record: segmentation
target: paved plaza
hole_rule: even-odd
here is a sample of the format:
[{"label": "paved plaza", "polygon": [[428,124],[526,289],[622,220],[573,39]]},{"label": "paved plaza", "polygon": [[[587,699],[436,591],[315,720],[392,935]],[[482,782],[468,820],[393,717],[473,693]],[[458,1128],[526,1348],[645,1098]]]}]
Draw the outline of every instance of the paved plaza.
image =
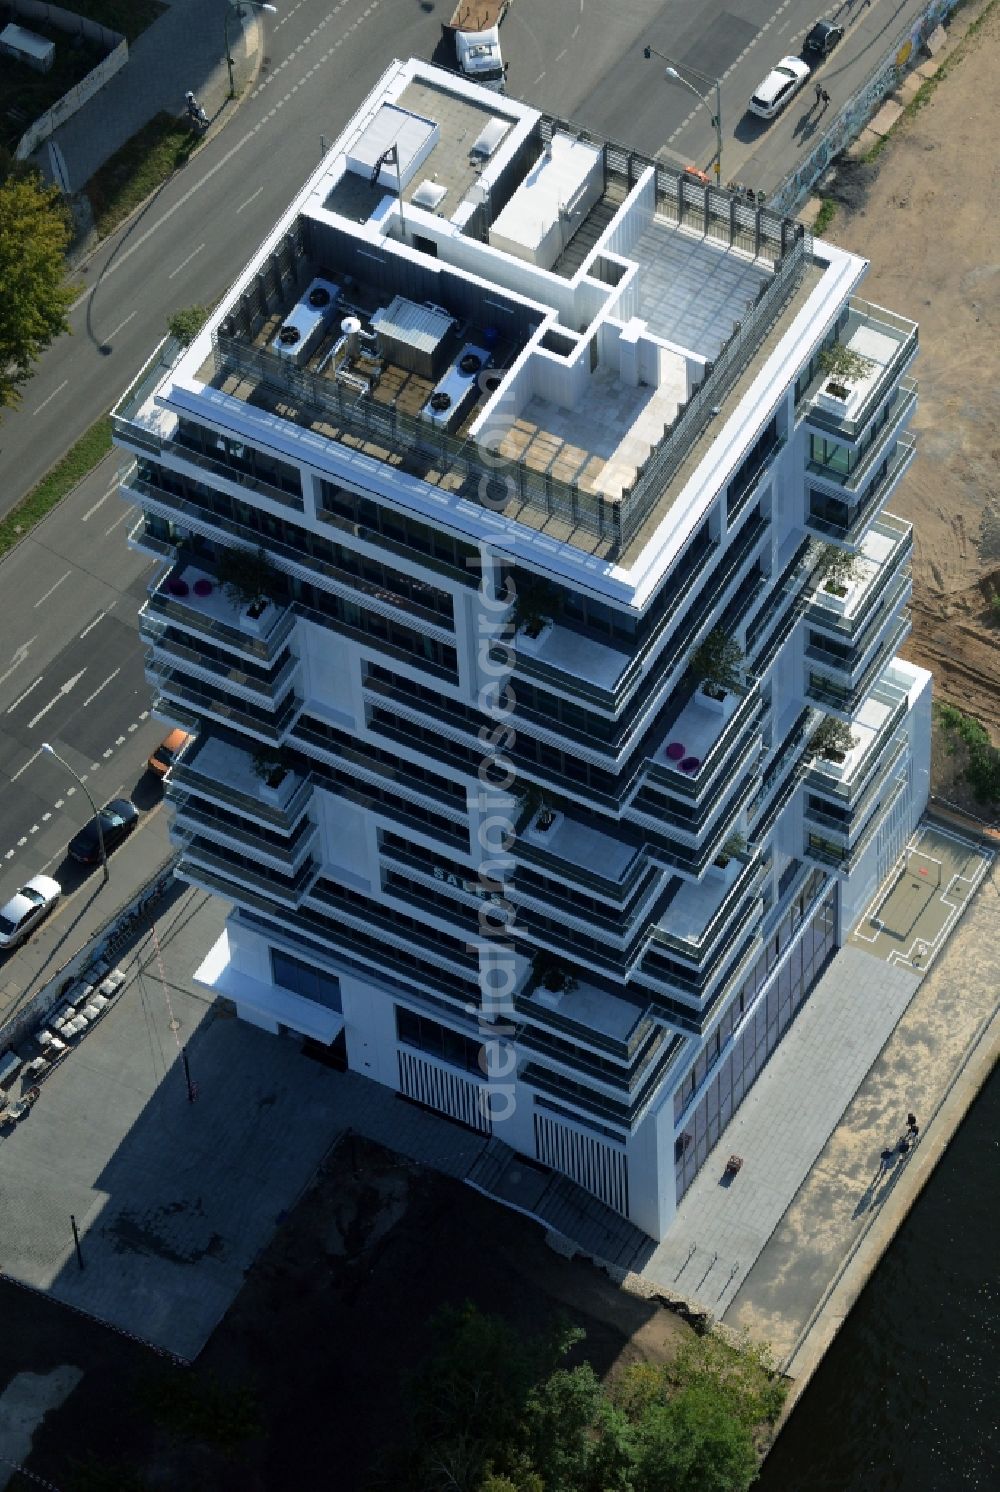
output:
[{"label": "paved plaza", "polygon": [[[925,821],[845,946],[836,954],[682,1202],[674,1226],[641,1273],[646,1280],[694,1299],[727,1322],[772,1343],[780,1355],[791,1353],[818,1300],[868,1218],[890,1198],[905,1160],[882,1167],[881,1150],[895,1142],[911,1109],[926,1123],[952,1081],[964,1053],[997,1006],[1000,966],[996,937],[997,897],[988,854],[955,833]],[[743,1156],[744,1166],[734,1178],[725,1178],[725,1160],[733,1151]]]}]

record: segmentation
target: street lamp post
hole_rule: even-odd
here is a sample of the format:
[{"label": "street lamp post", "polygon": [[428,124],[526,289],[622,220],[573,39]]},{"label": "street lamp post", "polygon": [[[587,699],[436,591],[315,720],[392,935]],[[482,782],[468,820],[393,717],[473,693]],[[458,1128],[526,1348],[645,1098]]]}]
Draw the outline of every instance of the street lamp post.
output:
[{"label": "street lamp post", "polygon": [[714,169],[717,185],[721,179],[722,143],[721,100],[721,88],[719,79],[713,80],[702,75],[692,68],[686,67],[687,71],[707,84],[714,81],[715,97],[715,113],[711,115],[711,105],[707,97],[681,74],[673,60],[653,47],[646,45],[644,49],[644,57],[648,60],[654,55],[666,62],[665,76],[680,83],[691,91],[709,110],[716,133],[716,154]]},{"label": "street lamp post", "polygon": [[73,776],[83,790],[94,813],[97,825],[99,844],[103,873],[103,879],[106,884],[109,879],[109,871],[100,813],[91,794],[83,780],[67,761],[56,752],[50,743],[44,742],[42,746],[42,750],[53,757]]},{"label": "street lamp post", "polygon": [[266,3],[262,0],[228,0],[224,16],[225,38],[225,51],[228,70],[229,88],[229,98],[235,97],[234,76],[234,60],[231,53],[230,38],[230,20],[232,13],[241,19],[245,5],[250,9],[275,14],[278,8],[273,4]]}]

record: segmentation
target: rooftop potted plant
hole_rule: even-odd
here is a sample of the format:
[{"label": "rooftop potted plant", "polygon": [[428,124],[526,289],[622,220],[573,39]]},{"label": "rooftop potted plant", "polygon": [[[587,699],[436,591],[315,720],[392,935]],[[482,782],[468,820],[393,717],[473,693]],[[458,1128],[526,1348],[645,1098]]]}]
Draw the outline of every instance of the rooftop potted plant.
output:
[{"label": "rooftop potted plant", "polygon": [[547,801],[539,786],[529,783],[522,797],[522,817],[521,822],[527,832],[533,835],[545,835],[550,833],[563,816]]},{"label": "rooftop potted plant", "polygon": [[840,403],[846,403],[851,393],[851,384],[861,382],[874,366],[873,361],[838,341],[820,350],[818,361],[821,372],[829,379],[822,392]]},{"label": "rooftop potted plant", "polygon": [[857,554],[832,544],[824,544],[818,567],[818,571],[824,591],[839,599],[846,598],[851,583],[857,578],[859,559]]},{"label": "rooftop potted plant", "polygon": [[537,646],[543,634],[552,624],[552,613],[558,609],[559,595],[556,588],[540,577],[520,570],[514,578],[515,589],[512,616],[517,638],[520,643]]},{"label": "rooftop potted plant", "polygon": [[720,710],[725,710],[726,696],[739,688],[743,653],[735,638],[722,627],[718,625],[703,641],[691,656],[690,669],[700,686],[701,702]]},{"label": "rooftop potted plant", "polygon": [[811,752],[833,762],[843,763],[851,749],[858,744],[859,737],[852,733],[847,723],[833,716],[827,715],[810,737],[809,746]]},{"label": "rooftop potted plant", "polygon": [[251,769],[261,784],[261,796],[268,801],[279,802],[284,795],[282,789],[291,771],[287,755],[282,747],[270,747],[262,746],[254,754],[251,760]]},{"label": "rooftop potted plant", "polygon": [[577,981],[559,958],[548,950],[538,949],[533,956],[532,967],[536,983],[546,990],[553,993],[569,993],[577,987]]},{"label": "rooftop potted plant", "polygon": [[242,620],[249,624],[249,630],[262,631],[262,619],[269,605],[278,592],[278,577],[262,545],[255,550],[240,546],[220,550],[217,563],[218,579],[226,596],[235,609],[242,611]]}]

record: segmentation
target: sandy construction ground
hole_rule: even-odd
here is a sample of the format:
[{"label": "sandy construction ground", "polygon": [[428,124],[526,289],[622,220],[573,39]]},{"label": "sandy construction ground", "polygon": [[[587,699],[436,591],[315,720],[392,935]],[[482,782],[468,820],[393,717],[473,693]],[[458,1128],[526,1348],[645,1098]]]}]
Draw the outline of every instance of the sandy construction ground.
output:
[{"label": "sandy construction ground", "polygon": [[[1000,164],[991,121],[1000,73],[1000,6],[995,4],[924,106],[902,121],[873,168],[859,170],[859,206],[839,210],[826,236],[872,260],[872,267],[861,292],[865,298],[919,320],[921,352],[915,368],[920,398],[913,428],[919,439],[919,455],[889,507],[915,526],[913,632],[903,651],[908,658],[935,671],[935,696],[977,716],[1000,743],[1000,616],[990,613],[990,596],[1000,593]],[[952,36],[964,30],[987,6],[977,4],[959,12]],[[952,783],[945,761],[935,784],[939,792]]]}]

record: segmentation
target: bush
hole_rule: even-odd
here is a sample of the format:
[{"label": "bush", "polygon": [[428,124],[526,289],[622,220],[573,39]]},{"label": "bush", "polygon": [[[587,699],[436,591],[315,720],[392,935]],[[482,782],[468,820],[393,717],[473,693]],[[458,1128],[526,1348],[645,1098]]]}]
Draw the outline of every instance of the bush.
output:
[{"label": "bush", "polygon": [[992,746],[988,733],[982,723],[945,702],[934,706],[938,721],[944,731],[952,738],[946,748],[950,755],[964,755],[965,761],[962,776],[980,803],[989,804],[1000,802],[1000,750]]}]

